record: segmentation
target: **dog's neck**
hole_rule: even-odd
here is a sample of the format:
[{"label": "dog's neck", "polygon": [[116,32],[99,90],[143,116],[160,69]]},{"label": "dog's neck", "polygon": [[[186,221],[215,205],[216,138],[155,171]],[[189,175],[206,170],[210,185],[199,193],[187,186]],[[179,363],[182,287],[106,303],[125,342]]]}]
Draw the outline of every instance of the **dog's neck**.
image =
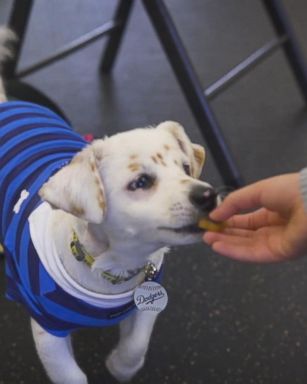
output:
[{"label": "dog's neck", "polygon": [[[130,238],[128,242],[117,234],[105,231],[103,225],[93,225],[72,216],[61,211],[56,211],[53,215],[53,222],[52,229],[55,233],[55,245],[64,267],[69,275],[78,283],[84,287],[90,290],[101,293],[112,294],[124,292],[129,290],[141,283],[144,278],[143,273],[137,273],[134,275],[133,271],[141,270],[145,266],[149,259],[155,262],[161,260],[161,255],[165,253],[166,249],[162,247],[157,250],[157,246],[140,246],[139,240]],[[95,260],[92,267],[83,262],[78,261],[72,252],[71,245],[73,237],[73,233],[75,233],[84,250]],[[113,277],[120,276],[129,277],[129,272],[132,277],[119,284],[112,284],[102,276],[102,273],[108,271]]]},{"label": "dog's neck", "polygon": [[95,264],[95,268],[107,268],[112,258],[116,268],[120,267],[124,269],[130,269],[137,268],[144,264],[148,258],[148,256],[155,252],[163,246],[163,244],[151,243],[146,243],[142,242],[139,236],[135,234],[127,233],[123,233],[123,231],[115,230],[111,230],[102,224],[88,224],[82,240],[85,246],[91,247],[92,241],[100,251],[94,255],[98,258]]}]

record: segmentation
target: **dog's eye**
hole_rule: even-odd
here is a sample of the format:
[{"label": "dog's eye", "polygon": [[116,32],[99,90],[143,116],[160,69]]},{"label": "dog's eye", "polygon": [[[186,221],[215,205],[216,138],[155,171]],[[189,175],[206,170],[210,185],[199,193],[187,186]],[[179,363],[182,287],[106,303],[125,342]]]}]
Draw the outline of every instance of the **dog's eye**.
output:
[{"label": "dog's eye", "polygon": [[150,189],[153,185],[155,180],[153,176],[146,174],[142,174],[136,179],[129,183],[127,189],[131,191],[134,191],[138,189],[145,189],[143,190]]},{"label": "dog's eye", "polygon": [[190,165],[186,163],[183,163],[183,168],[186,174],[190,176],[191,174],[191,172]]}]

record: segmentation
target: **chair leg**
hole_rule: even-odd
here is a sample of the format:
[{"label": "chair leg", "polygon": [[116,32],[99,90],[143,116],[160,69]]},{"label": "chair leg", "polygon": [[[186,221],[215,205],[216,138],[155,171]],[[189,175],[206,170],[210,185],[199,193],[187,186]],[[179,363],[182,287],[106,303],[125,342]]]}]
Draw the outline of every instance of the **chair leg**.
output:
[{"label": "chair leg", "polygon": [[24,39],[34,0],[14,0],[10,17],[8,24],[8,27],[12,29],[16,34],[18,39],[15,45],[14,56],[12,60],[7,61],[3,68],[3,74],[4,78],[9,79],[15,77],[16,73],[16,70],[19,60]]},{"label": "chair leg", "polygon": [[276,32],[280,36],[284,35],[287,36],[287,41],[284,43],[283,48],[286,56],[292,69],[297,82],[300,89],[307,103],[307,66],[296,38],[283,6],[280,0],[262,0],[263,3],[272,22]]},{"label": "chair leg", "polygon": [[104,52],[102,58],[100,66],[100,70],[105,73],[109,73],[113,66],[120,46],[125,29],[130,13],[133,4],[133,0],[120,0],[114,16],[114,21],[118,23],[118,27],[111,33]]},{"label": "chair leg", "polygon": [[242,179],[232,156],[226,144],[220,128],[205,96],[203,90],[177,31],[175,26],[163,1],[164,0],[143,0],[143,3],[153,24],[183,91],[203,135],[210,149],[216,164],[227,186],[234,187],[240,187],[243,183]]}]

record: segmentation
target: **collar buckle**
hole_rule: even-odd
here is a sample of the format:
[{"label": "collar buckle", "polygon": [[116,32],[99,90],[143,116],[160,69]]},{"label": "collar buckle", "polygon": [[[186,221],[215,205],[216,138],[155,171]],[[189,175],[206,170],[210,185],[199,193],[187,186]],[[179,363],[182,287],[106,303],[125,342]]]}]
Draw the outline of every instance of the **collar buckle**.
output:
[{"label": "collar buckle", "polygon": [[154,263],[150,262],[148,262],[145,266],[144,268],[145,278],[146,281],[152,281],[155,277],[158,271],[157,268]]}]

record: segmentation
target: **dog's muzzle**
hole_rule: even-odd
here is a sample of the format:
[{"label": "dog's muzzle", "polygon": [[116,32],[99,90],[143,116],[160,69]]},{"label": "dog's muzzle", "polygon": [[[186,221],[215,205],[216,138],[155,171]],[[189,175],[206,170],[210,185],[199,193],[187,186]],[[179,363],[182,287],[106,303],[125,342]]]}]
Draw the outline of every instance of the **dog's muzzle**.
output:
[{"label": "dog's muzzle", "polygon": [[190,201],[197,210],[203,213],[208,214],[215,208],[217,207],[218,203],[218,195],[214,189],[214,187],[197,185],[192,188],[189,195],[189,199]]}]

